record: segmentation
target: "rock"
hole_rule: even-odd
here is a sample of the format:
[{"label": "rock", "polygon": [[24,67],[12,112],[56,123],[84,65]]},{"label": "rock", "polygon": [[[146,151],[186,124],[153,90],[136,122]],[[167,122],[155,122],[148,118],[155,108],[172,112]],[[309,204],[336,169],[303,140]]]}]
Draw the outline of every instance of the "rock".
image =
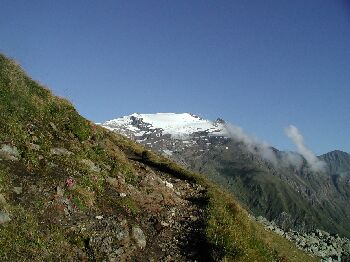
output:
[{"label": "rock", "polygon": [[318,237],[322,237],[323,235],[321,230],[317,229],[316,229],[315,233]]},{"label": "rock", "polygon": [[113,177],[107,177],[106,180],[107,183],[113,187],[117,187],[119,184],[117,179]]},{"label": "rock", "polygon": [[23,190],[22,187],[14,187],[13,190],[17,195],[18,193],[18,195],[22,193]]},{"label": "rock", "polygon": [[62,187],[57,186],[56,188],[56,192],[57,196],[62,197],[64,196],[64,189],[60,188]]},{"label": "rock", "polygon": [[163,221],[162,220],[160,224],[162,225],[160,226],[166,227],[170,226],[168,225],[170,224]]},{"label": "rock", "polygon": [[95,216],[96,219],[101,220],[103,219],[103,216],[101,215],[97,215],[99,216]]},{"label": "rock", "polygon": [[306,240],[308,245],[315,245],[319,244],[319,240],[315,237],[309,236]]},{"label": "rock", "polygon": [[190,215],[190,219],[193,221],[197,221],[198,219],[198,217]]},{"label": "rock", "polygon": [[74,154],[68,150],[64,148],[52,148],[50,151],[51,155],[69,155]]},{"label": "rock", "polygon": [[343,249],[345,253],[350,254],[350,241],[349,240],[343,244],[342,249]]},{"label": "rock", "polygon": [[103,164],[103,168],[107,170],[107,171],[111,171],[112,169],[113,168],[109,165]]},{"label": "rock", "polygon": [[284,231],[278,228],[275,228],[274,232],[278,234],[279,235],[283,236],[285,234]]},{"label": "rock", "polygon": [[146,246],[146,238],[143,232],[140,227],[136,226],[133,226],[132,231],[132,237],[135,241],[139,248],[144,249]]},{"label": "rock", "polygon": [[0,205],[5,205],[7,202],[3,194],[0,194]]},{"label": "rock", "polygon": [[10,160],[17,161],[20,156],[19,152],[16,147],[13,147],[9,145],[5,144],[3,144],[0,150],[0,157],[2,157],[8,160]]},{"label": "rock", "polygon": [[115,253],[117,256],[121,256],[124,252],[124,249],[121,247],[119,248],[115,251]]},{"label": "rock", "polygon": [[80,160],[80,162],[88,167],[89,167],[90,171],[98,173],[101,171],[101,167],[100,169],[96,164],[95,166],[95,163],[88,159],[84,159]]},{"label": "rock", "polygon": [[166,186],[167,187],[171,189],[173,189],[174,185],[173,187],[173,184],[166,181],[164,181],[164,182]]},{"label": "rock", "polygon": [[269,224],[266,228],[269,230],[274,230],[274,226],[270,225]]},{"label": "rock", "polygon": [[50,122],[49,124],[51,127],[55,132],[59,132],[59,131],[54,123]]},{"label": "rock", "polygon": [[290,230],[285,232],[280,228],[273,222],[269,221],[262,217],[257,217],[256,220],[257,221],[264,225],[265,229],[274,231],[274,232],[283,236],[287,239],[293,242],[301,249],[307,252],[311,253],[315,256],[322,258],[322,261],[349,261],[343,259],[348,257],[350,253],[350,240],[346,238],[342,238],[336,234],[333,236],[329,233],[320,229],[316,229],[312,232],[306,233],[301,233],[296,231]]},{"label": "rock", "polygon": [[29,143],[29,147],[28,145],[29,149],[36,151],[39,151],[40,150],[40,146],[36,144],[32,143]]},{"label": "rock", "polygon": [[127,196],[126,193],[120,193],[120,197],[122,197],[122,198]]},{"label": "rock", "polygon": [[122,222],[121,220],[120,226],[116,228],[115,232],[116,238],[119,241],[124,244],[128,243],[130,239],[129,238],[129,231],[128,227],[127,222],[128,221],[124,220]]},{"label": "rock", "polygon": [[11,221],[11,220],[8,213],[1,211],[0,212],[0,224],[3,224],[8,222]]}]

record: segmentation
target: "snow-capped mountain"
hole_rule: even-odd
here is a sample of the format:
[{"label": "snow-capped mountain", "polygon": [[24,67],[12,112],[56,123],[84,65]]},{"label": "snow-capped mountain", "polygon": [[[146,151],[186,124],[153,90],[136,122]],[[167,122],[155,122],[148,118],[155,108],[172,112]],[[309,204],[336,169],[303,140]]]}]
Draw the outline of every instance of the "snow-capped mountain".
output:
[{"label": "snow-capped mountain", "polygon": [[[225,122],[219,118],[214,121],[206,120],[193,114],[187,113],[167,113],[145,114],[139,114],[135,113],[131,115],[107,121],[100,125],[115,132],[120,133],[138,142],[143,144],[148,148],[152,149],[169,156],[174,156],[173,154],[189,149],[200,152],[208,151],[214,140],[216,144],[220,144],[220,141],[227,139],[229,132]],[[186,161],[182,159],[181,154],[177,154],[176,160],[186,165]]]},{"label": "snow-capped mountain", "polygon": [[139,139],[151,135],[155,133],[163,135],[167,134],[176,139],[187,139],[188,137],[197,133],[205,133],[212,136],[227,136],[227,131],[224,122],[219,119],[213,122],[208,120],[203,119],[198,116],[188,113],[169,113],[141,114],[135,113],[131,115],[107,121],[101,125],[113,131],[118,131],[130,137],[135,137]]}]

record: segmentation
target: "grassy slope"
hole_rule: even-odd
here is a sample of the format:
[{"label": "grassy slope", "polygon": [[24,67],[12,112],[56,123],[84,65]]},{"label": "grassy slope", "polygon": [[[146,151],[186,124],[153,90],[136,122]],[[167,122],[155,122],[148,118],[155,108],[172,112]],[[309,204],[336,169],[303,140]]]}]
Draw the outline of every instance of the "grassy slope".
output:
[{"label": "grassy slope", "polygon": [[[211,244],[213,257],[217,260],[234,261],[270,261],[276,258],[286,258],[290,261],[312,261],[312,258],[299,251],[285,239],[264,230],[258,225],[250,221],[247,214],[232,197],[198,175],[187,171],[165,158],[147,151],[141,146],[121,136],[114,134],[97,126],[80,116],[68,101],[54,96],[47,90],[28,77],[16,63],[0,54],[0,142],[17,148],[20,154],[19,162],[0,160],[0,192],[7,201],[0,204],[0,209],[9,213],[12,220],[8,223],[0,225],[0,258],[7,260],[24,260],[28,259],[37,261],[66,260],[73,254],[83,249],[83,235],[74,235],[61,223],[53,223],[55,212],[50,210],[46,203],[49,198],[48,191],[39,191],[40,189],[62,184],[62,180],[68,175],[79,182],[76,188],[70,192],[72,200],[80,210],[77,214],[82,216],[95,210],[102,211],[105,199],[110,199],[106,190],[105,178],[122,175],[128,183],[136,183],[134,175],[135,167],[129,158],[136,158],[145,163],[184,179],[195,181],[208,188],[209,203],[207,209],[207,222],[206,229],[207,241]],[[82,164],[81,159],[90,159],[103,170],[98,173],[93,173]],[[17,197],[12,188],[19,185],[31,189],[25,199]],[[74,154],[60,156],[50,153],[52,148],[65,148]],[[132,217],[134,207],[129,203],[120,204],[120,212],[130,212]],[[56,213],[57,217],[65,218]]]}]

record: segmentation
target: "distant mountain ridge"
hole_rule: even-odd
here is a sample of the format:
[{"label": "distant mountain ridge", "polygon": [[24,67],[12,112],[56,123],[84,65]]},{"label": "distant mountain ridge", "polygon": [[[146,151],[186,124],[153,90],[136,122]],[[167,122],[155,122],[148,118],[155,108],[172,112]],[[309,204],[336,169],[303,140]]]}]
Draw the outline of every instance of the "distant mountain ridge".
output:
[{"label": "distant mountain ridge", "polygon": [[334,175],[346,176],[350,177],[350,154],[347,153],[339,150],[336,150],[329,152],[320,156],[320,159],[327,163],[329,170],[327,171]]},{"label": "distant mountain ridge", "polygon": [[[253,144],[249,149],[244,141],[237,139],[236,133],[241,130],[232,130],[224,120],[209,121],[188,113],[181,114],[167,113],[160,114],[134,114],[102,123],[101,125],[111,130],[125,135],[143,144],[149,148],[162,153],[180,163],[204,174],[213,181],[222,185],[230,191],[256,215],[262,215],[271,220],[275,220],[279,225],[285,228],[291,227],[302,231],[315,227],[350,237],[350,226],[348,222],[350,218],[350,157],[348,153],[337,151],[333,151],[318,157],[327,164],[325,172],[314,172],[303,157],[296,153],[285,152],[269,147],[268,154],[272,156],[277,165],[264,156],[256,152]],[[298,165],[291,164],[286,159],[294,158],[298,160]]]}]

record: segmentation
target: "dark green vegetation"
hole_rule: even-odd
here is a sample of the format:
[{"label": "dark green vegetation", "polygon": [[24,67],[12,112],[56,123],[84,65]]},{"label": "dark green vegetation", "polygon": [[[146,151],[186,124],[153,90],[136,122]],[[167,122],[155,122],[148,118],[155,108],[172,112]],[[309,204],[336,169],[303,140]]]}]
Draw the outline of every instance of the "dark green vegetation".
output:
[{"label": "dark green vegetation", "polygon": [[[0,215],[0,261],[98,261],[112,258],[105,246],[118,245],[117,241],[127,223],[133,226],[146,223],[143,219],[146,213],[157,213],[171,205],[171,198],[166,198],[166,191],[161,192],[163,199],[159,205],[144,202],[159,188],[149,186],[146,190],[141,190],[146,178],[159,172],[166,176],[200,184],[205,188],[208,201],[205,207],[205,242],[213,259],[227,261],[271,261],[275,259],[286,259],[292,261],[310,261],[314,260],[296,249],[292,244],[278,236],[265,231],[249,219],[247,214],[233,198],[198,175],[185,170],[169,160],[145,149],[122,136],[110,132],[97,126],[80,116],[67,100],[53,96],[49,90],[40,86],[26,75],[16,63],[0,54]],[[148,250],[137,249],[128,239],[124,237],[123,252],[120,256],[128,259],[147,256]],[[129,194],[123,198],[118,197],[122,190],[129,190]],[[144,230],[147,238],[156,237],[152,231]],[[93,239],[100,239],[104,237],[101,245],[94,245]],[[111,230],[118,231],[119,235],[110,235]],[[99,222],[102,218],[106,225]],[[105,231],[102,225],[110,229]]]},{"label": "dark green vegetation", "polygon": [[[180,153],[182,158],[188,160],[188,164],[196,171],[206,174],[208,178],[225,187],[237,197],[239,201],[252,211],[256,216],[261,215],[270,220],[275,220],[284,228],[293,228],[303,231],[316,227],[335,234],[350,237],[350,166],[350,157],[346,152],[334,151],[319,157],[327,163],[327,169],[323,172],[314,172],[307,167],[306,163],[299,169],[289,166],[276,166],[262,159],[259,155],[248,152],[245,145],[230,139],[225,141],[223,145],[217,146],[213,140],[209,151],[205,153],[193,154],[193,149]],[[282,156],[283,152],[275,150],[276,156]]]}]

